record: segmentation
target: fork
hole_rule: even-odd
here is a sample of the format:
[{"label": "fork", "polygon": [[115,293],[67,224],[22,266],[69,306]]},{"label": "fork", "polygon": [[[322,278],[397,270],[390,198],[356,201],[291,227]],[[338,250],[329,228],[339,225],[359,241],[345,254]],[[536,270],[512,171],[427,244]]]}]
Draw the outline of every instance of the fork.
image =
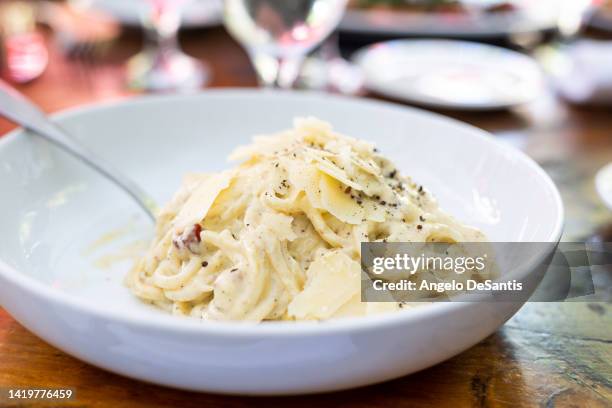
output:
[{"label": "fork", "polygon": [[18,91],[0,79],[0,115],[54,144],[80,160],[85,164],[91,167],[133,198],[151,220],[155,221],[156,206],[155,201],[137,184],[125,175],[94,155],[76,141],[63,129],[58,125],[52,122],[37,106]]}]

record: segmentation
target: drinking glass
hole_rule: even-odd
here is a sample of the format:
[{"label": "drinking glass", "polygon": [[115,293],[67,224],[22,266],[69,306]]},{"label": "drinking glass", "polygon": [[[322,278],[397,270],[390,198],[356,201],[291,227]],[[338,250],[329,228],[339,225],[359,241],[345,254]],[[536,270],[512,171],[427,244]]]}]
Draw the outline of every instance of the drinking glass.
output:
[{"label": "drinking glass", "polygon": [[183,53],[179,47],[177,35],[181,20],[181,9],[188,0],[146,0],[146,11],[142,15],[142,22],[145,33],[145,42],[144,49],[128,61],[128,83],[133,88],[153,91],[186,90],[196,89],[208,82],[209,76],[209,70],[205,64]]},{"label": "drinking glass", "polygon": [[347,0],[224,0],[224,23],[230,34],[246,48],[256,71],[260,84],[267,87],[291,88],[297,77],[305,55],[323,41],[338,25],[346,7]]}]

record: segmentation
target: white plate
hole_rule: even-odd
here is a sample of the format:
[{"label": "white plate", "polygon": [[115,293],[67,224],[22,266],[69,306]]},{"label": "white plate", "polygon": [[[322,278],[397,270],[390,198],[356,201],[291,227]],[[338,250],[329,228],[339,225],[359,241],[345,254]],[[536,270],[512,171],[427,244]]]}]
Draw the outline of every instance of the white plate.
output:
[{"label": "white plate", "polygon": [[423,13],[405,12],[397,10],[364,9],[348,8],[340,27],[341,31],[370,34],[397,35],[439,36],[468,38],[482,38],[501,37],[516,34],[537,32],[556,28],[560,2],[556,0],[514,0],[518,2],[528,2],[527,9],[506,12],[473,14]]},{"label": "white plate", "polygon": [[467,110],[485,110],[502,109],[529,102],[536,98],[544,90],[544,83],[541,71],[536,62],[528,56],[499,47],[471,42],[448,40],[393,40],[372,45],[358,51],[353,59],[364,71],[366,87],[378,93],[400,100],[434,107]]},{"label": "white plate", "polygon": [[[220,25],[222,21],[222,4],[221,0],[187,0],[181,12],[182,17],[181,26],[188,28],[199,28]],[[130,26],[141,26],[141,17],[147,10],[147,1],[143,0],[91,0],[91,5],[113,15],[120,23]]]},{"label": "white plate", "polygon": [[[121,262],[103,270],[93,264],[101,255],[114,253],[134,240],[150,237],[152,227],[128,198],[93,172],[44,141],[17,131],[0,140],[0,228],[4,238],[0,250],[0,303],[21,324],[57,348],[94,365],[127,376],[159,384],[190,390],[248,394],[294,394],[338,390],[389,380],[430,366],[465,350],[492,333],[522,306],[518,303],[449,303],[432,305],[388,315],[321,323],[273,323],[258,325],[196,321],[169,316],[136,300],[121,283],[131,262]],[[186,171],[216,171],[228,167],[224,157],[237,145],[249,142],[252,134],[288,128],[296,115],[315,115],[334,124],[339,131],[376,142],[401,169],[432,189],[443,207],[467,223],[481,227],[493,240],[557,242],[562,231],[563,211],[558,191],[543,170],[521,152],[495,142],[488,133],[444,117],[392,104],[312,93],[221,90],[194,95],[139,98],[116,104],[84,108],[59,115],[57,119],[83,143],[133,177],[161,203],[169,199]],[[91,250],[92,243],[105,233],[127,225],[131,228],[110,245]],[[533,268],[547,255],[545,250],[535,254]]]},{"label": "white plate", "polygon": [[600,197],[607,207],[612,211],[612,163],[609,163],[601,169],[598,172],[595,178],[596,189]]}]

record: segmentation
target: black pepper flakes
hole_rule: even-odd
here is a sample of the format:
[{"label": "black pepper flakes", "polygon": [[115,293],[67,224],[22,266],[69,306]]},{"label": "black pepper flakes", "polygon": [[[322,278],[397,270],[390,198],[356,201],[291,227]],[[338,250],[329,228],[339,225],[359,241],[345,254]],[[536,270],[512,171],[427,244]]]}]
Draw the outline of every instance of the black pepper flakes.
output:
[{"label": "black pepper flakes", "polygon": [[418,230],[422,230],[423,226],[420,224],[418,224],[417,227]]},{"label": "black pepper flakes", "polygon": [[206,261],[204,261],[201,263],[202,267],[206,267],[208,266],[208,262]]}]

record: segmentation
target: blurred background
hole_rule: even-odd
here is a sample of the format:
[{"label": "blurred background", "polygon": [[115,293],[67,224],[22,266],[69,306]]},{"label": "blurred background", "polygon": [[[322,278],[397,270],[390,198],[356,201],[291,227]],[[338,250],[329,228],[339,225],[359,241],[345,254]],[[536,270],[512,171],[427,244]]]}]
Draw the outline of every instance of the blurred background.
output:
[{"label": "blurred background", "polygon": [[[48,112],[84,104],[117,100],[144,93],[192,92],[211,87],[263,87],[298,88],[384,99],[437,111],[464,120],[493,133],[499,140],[524,150],[548,171],[561,189],[568,212],[565,240],[610,241],[612,171],[612,125],[612,1],[600,0],[213,0],[86,0],[46,1],[4,0],[0,1],[0,75]],[[0,134],[14,128],[8,122],[0,121]]]}]

